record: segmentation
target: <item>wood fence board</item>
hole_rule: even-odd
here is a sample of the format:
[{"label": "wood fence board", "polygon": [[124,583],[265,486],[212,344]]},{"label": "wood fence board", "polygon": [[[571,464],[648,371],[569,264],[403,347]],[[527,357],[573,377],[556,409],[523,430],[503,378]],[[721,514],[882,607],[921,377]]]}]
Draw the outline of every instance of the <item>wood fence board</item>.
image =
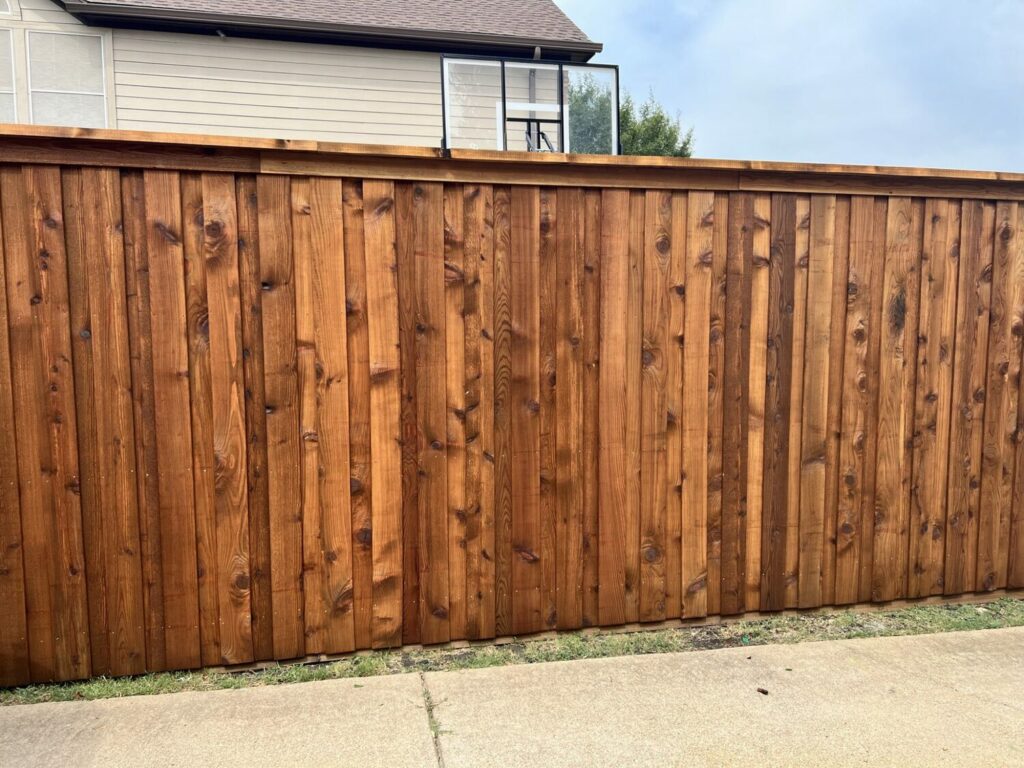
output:
[{"label": "wood fence board", "polygon": [[708,433],[708,518],[707,541],[707,608],[709,615],[721,613],[721,586],[724,452],[724,414],[723,383],[726,376],[724,339],[727,320],[727,262],[729,227],[729,195],[716,193],[715,200],[709,340]]},{"label": "wood fence board", "polygon": [[837,405],[829,399],[832,378],[830,348],[832,332],[833,268],[835,261],[835,247],[836,200],[834,196],[819,196],[810,201],[805,348],[802,370],[798,374],[803,378],[801,422],[802,426],[800,462],[798,605],[804,607],[820,605],[822,590],[822,557],[826,514],[831,514],[826,498],[828,414]]},{"label": "wood fence board", "polygon": [[466,185],[464,189],[465,243],[465,333],[466,443],[467,571],[466,590],[467,612],[467,639],[489,638],[495,636],[495,465],[494,398],[495,348],[493,188],[488,185]]},{"label": "wood fence board", "polygon": [[302,578],[302,524],[294,273],[291,218],[290,179],[259,176],[257,182],[264,373],[267,443],[268,499],[270,538],[274,652],[276,658],[293,658],[305,654]]},{"label": "wood fence board", "polygon": [[666,618],[665,542],[667,523],[667,436],[668,422],[666,406],[667,363],[669,355],[668,338],[668,280],[671,257],[672,195],[666,192],[653,191],[646,194],[645,231],[643,257],[643,345],[641,359],[641,423],[640,544],[641,548],[639,616],[641,621],[660,621]]},{"label": "wood fence board", "polygon": [[139,519],[140,555],[142,571],[146,670],[166,670],[166,657],[162,577],[162,553],[154,394],[148,251],[144,177],[142,173],[132,172],[121,176],[126,297],[132,388],[133,417],[136,439],[136,489]]},{"label": "wood fence board", "polygon": [[557,191],[558,203],[557,253],[554,266],[557,279],[555,306],[557,327],[556,350],[556,446],[555,467],[557,530],[557,621],[560,628],[582,627],[584,612],[585,523],[584,498],[585,491],[584,418],[584,294],[586,218],[584,189],[561,188]]},{"label": "wood fence board", "polygon": [[253,176],[238,176],[236,180],[237,238],[240,299],[241,307],[242,363],[245,388],[246,486],[249,537],[248,548],[251,621],[250,626],[254,660],[264,660],[274,658],[269,509],[269,481],[267,467],[268,459],[262,318],[262,290],[259,251],[259,234],[257,182]]},{"label": "wood fence board", "polygon": [[557,236],[561,226],[556,188],[544,187],[539,190],[540,202],[538,275],[539,343],[539,502],[540,610],[540,618],[545,629],[557,629],[557,481],[556,462],[557,458],[556,391],[557,361],[557,306],[556,302],[558,254],[557,249]]},{"label": "wood fence board", "polygon": [[714,193],[692,192],[689,196],[687,211],[686,291],[683,360],[682,467],[683,498],[682,519],[682,615],[685,619],[707,615],[708,446],[709,415],[708,411],[711,295],[713,281],[715,210]]},{"label": "wood fence board", "polygon": [[583,319],[582,336],[583,358],[583,408],[582,441],[583,463],[583,507],[582,626],[593,626],[599,623],[600,548],[599,519],[600,372],[601,336],[601,260],[602,194],[599,190],[589,189],[583,191],[584,220],[583,263]]},{"label": "wood fence board", "polygon": [[892,199],[888,207],[883,285],[884,302],[881,326],[882,346],[878,376],[880,385],[877,447],[875,516],[874,523],[872,600],[887,601],[905,594],[908,567],[912,446],[919,292],[918,267],[923,229],[923,202],[901,197]]},{"label": "wood fence board", "polygon": [[766,396],[770,271],[772,255],[772,207],[770,195],[754,195],[754,229],[751,260],[752,270],[750,289],[750,348],[748,409],[747,472],[746,561],[745,565],[746,591],[745,605],[747,610],[760,610],[761,600],[764,467],[765,401]]},{"label": "wood fence board", "polygon": [[946,516],[946,498],[949,454],[947,450],[950,433],[954,339],[956,328],[958,266],[960,255],[960,202],[953,200],[930,199],[925,202],[921,263],[917,368],[911,498],[910,549],[908,568],[908,594],[916,598],[943,593]]},{"label": "wood fence board", "polygon": [[466,637],[467,613],[466,594],[467,572],[467,528],[468,506],[466,502],[466,407],[465,284],[465,222],[463,190],[461,185],[445,185],[443,192],[443,250],[444,292],[446,408],[446,465],[447,476],[446,503],[448,519],[448,594],[450,638],[461,639]]},{"label": "wood fence board", "polygon": [[512,579],[513,535],[512,462],[511,458],[512,380],[511,250],[511,190],[507,187],[495,187],[493,205],[494,241],[494,445],[495,479],[495,631],[499,636],[512,633],[513,609],[513,583]]},{"label": "wood fence board", "polygon": [[372,642],[374,647],[390,647],[400,645],[402,637],[402,511],[401,486],[395,482],[401,468],[400,379],[398,296],[396,267],[395,188],[394,183],[373,181],[363,185],[365,249],[367,265],[367,309],[369,344],[371,435],[371,482],[375,491],[372,498],[373,594],[373,619]]},{"label": "wood fence board", "polygon": [[[31,681],[26,613],[26,582],[24,570],[24,540],[19,489],[18,459],[19,453],[16,429],[15,408],[19,402],[12,377],[12,347],[8,333],[11,323],[11,316],[8,310],[8,269],[0,269],[0,382],[0,430],[9,437],[0,444],[0,686],[20,685]],[[4,231],[5,219],[0,204],[0,248],[7,254]],[[0,200],[6,179],[0,170]]]},{"label": "wood fence board", "polygon": [[684,365],[686,269],[688,240],[687,221],[689,196],[685,193],[673,193],[671,197],[670,227],[669,234],[670,255],[666,279],[667,301],[667,329],[665,345],[666,475],[666,507],[664,557],[666,618],[678,618],[682,612],[683,600],[682,589],[683,462],[683,405],[686,397],[683,389]]},{"label": "wood fence board", "polygon": [[624,530],[625,620],[630,623],[639,621],[640,569],[641,440],[642,424],[641,416],[642,398],[641,394],[643,327],[643,264],[645,217],[645,193],[639,190],[632,190],[629,197],[627,304],[625,347],[626,367],[625,423],[626,523]]},{"label": "wood fence board", "polygon": [[512,631],[517,634],[541,631],[545,625],[541,614],[542,600],[540,493],[540,311],[539,299],[540,279],[540,197],[538,188],[516,187],[511,190],[510,218],[511,226],[510,248],[511,384],[510,408],[511,414],[510,446],[512,503]]},{"label": "wood fence board", "polygon": [[161,328],[161,340],[152,347],[153,384],[155,417],[155,444],[158,463],[160,533],[164,611],[166,662],[169,668],[200,667],[201,659],[194,494],[189,383],[182,373],[188,370],[189,356],[186,305],[180,175],[169,171],[148,171],[144,173],[151,328]]},{"label": "wood fence board", "polygon": [[[367,270],[365,250],[363,189],[360,181],[344,179],[342,190],[344,247],[345,259],[345,294],[348,370],[349,477],[348,481],[351,512],[351,555],[353,622],[354,644],[356,648],[371,648],[373,585],[371,457],[370,449],[370,380],[367,305]],[[406,498],[406,462],[407,444],[415,446],[415,439],[408,440],[404,431],[407,422],[402,418],[402,463],[403,505]],[[405,336],[401,337],[403,362],[406,351]],[[406,408],[403,379],[402,417]],[[404,628],[417,626],[418,622],[410,621]],[[403,562],[403,572],[409,574],[410,570]],[[403,543],[403,558],[409,556]],[[398,269],[403,269],[400,259]]]},{"label": "wood fence board", "polygon": [[1019,405],[1024,307],[1024,247],[1019,229],[1019,204],[1015,202],[998,202],[995,210],[994,253],[992,272],[985,414],[984,418],[978,534],[978,547],[975,590],[982,591],[1005,588],[1007,576],[1014,476],[1018,438]]},{"label": "wood fence board", "polygon": [[[1014,487],[1012,496],[1007,574],[1007,586],[1013,588],[1024,586],[1024,411],[1018,398],[1018,411],[1016,451],[1016,460],[1014,474]],[[1024,330],[1024,306],[1018,303],[1012,307],[1011,332],[1019,345]],[[1018,215],[1015,238],[1018,254],[1024,246],[1024,206],[1018,206]],[[1018,384],[1022,388],[1018,396],[1024,395],[1024,373],[1023,371]],[[1024,279],[1019,274],[1015,280]]]},{"label": "wood fence board", "polygon": [[181,212],[186,294],[186,325],[188,336],[188,380],[190,393],[194,502],[196,524],[201,656],[203,665],[217,664],[221,658],[220,645],[218,591],[220,581],[218,570],[214,479],[213,412],[209,333],[209,313],[206,285],[206,264],[203,251],[204,233],[201,175],[189,173],[180,175]]},{"label": "wood fence board", "polygon": [[977,564],[981,466],[987,375],[986,356],[988,344],[995,214],[994,204],[964,200],[961,217],[961,239],[951,412],[951,422],[944,585],[944,594],[953,594],[974,590]]},{"label": "wood fence board", "polygon": [[602,627],[626,622],[624,537],[628,517],[626,513],[626,358],[625,354],[628,305],[628,236],[629,192],[605,190],[602,194],[600,269],[601,288],[599,406],[600,421],[599,466],[599,621]]}]

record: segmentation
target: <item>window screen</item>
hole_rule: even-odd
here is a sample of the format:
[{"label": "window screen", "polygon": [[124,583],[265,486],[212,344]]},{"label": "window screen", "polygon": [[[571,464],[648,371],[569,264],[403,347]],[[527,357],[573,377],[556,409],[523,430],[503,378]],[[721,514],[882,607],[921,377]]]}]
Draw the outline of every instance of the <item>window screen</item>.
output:
[{"label": "window screen", "polygon": [[13,63],[13,51],[12,34],[10,30],[0,30],[0,123],[12,123],[17,121],[15,98]]},{"label": "window screen", "polygon": [[105,80],[101,37],[92,35],[29,32],[29,47],[30,98],[32,110],[32,122],[38,124],[61,125],[79,127],[106,127]]}]

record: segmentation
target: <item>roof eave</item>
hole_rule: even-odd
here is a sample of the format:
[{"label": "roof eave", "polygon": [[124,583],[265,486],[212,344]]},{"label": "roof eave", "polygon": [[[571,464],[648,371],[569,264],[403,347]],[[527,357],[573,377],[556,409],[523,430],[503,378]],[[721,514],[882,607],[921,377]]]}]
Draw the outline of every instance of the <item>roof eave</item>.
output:
[{"label": "roof eave", "polygon": [[64,9],[84,23],[90,25],[119,23],[170,25],[207,29],[212,32],[220,29],[259,32],[265,35],[286,37],[311,36],[341,43],[380,44],[397,47],[404,43],[412,46],[426,43],[448,50],[490,48],[500,51],[540,48],[545,55],[554,54],[585,62],[603,49],[602,44],[590,41],[538,39],[476,33],[465,33],[412,29],[407,30],[381,27],[304,22],[270,18],[131,7],[73,0],[57,0]]}]

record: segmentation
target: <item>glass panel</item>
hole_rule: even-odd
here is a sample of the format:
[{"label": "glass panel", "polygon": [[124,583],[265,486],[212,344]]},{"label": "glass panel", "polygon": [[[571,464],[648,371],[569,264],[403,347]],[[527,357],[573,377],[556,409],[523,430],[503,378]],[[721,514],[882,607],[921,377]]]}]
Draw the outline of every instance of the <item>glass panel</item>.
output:
[{"label": "glass panel", "polygon": [[31,89],[97,93],[104,93],[104,82],[101,38],[82,35],[29,32],[29,40]]},{"label": "glass panel", "polygon": [[0,0],[0,13],[4,13],[6,14],[11,12],[11,9],[8,0]]},{"label": "glass panel", "polygon": [[565,79],[566,151],[574,153],[603,154],[617,154],[618,124],[616,113],[617,101],[616,73],[614,69],[566,65],[563,70]]},{"label": "glass panel", "polygon": [[103,96],[76,94],[42,93],[32,93],[32,116],[34,124],[80,127],[105,127],[105,100]]},{"label": "glass panel", "polygon": [[558,122],[546,122],[542,120],[523,122],[509,120],[506,125],[507,149],[511,151],[547,151],[560,152],[560,130]]},{"label": "glass panel", "polygon": [[0,123],[12,123],[16,122],[16,115],[15,98],[13,94],[0,94]]},{"label": "glass panel", "polygon": [[10,30],[0,30],[0,91],[14,91],[12,47],[12,35]]},{"label": "glass panel", "polygon": [[501,119],[501,71],[498,62],[483,62],[447,60],[446,117],[448,124],[448,144],[449,148],[501,149],[501,136],[499,130]]}]

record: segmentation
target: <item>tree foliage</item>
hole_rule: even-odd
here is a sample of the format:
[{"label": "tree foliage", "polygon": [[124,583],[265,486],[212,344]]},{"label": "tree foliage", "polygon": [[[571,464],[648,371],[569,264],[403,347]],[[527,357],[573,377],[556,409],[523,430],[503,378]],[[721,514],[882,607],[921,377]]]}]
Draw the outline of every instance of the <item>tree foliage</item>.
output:
[{"label": "tree foliage", "polygon": [[[619,114],[621,151],[626,155],[653,155],[687,157],[691,156],[693,141],[693,129],[684,132],[679,119],[671,117],[660,103],[651,95],[639,106],[628,93],[620,104]],[[602,82],[589,73],[583,76],[571,79],[568,84],[569,150],[575,153],[608,154],[612,152],[611,118],[614,100],[614,95],[610,82]]]}]

